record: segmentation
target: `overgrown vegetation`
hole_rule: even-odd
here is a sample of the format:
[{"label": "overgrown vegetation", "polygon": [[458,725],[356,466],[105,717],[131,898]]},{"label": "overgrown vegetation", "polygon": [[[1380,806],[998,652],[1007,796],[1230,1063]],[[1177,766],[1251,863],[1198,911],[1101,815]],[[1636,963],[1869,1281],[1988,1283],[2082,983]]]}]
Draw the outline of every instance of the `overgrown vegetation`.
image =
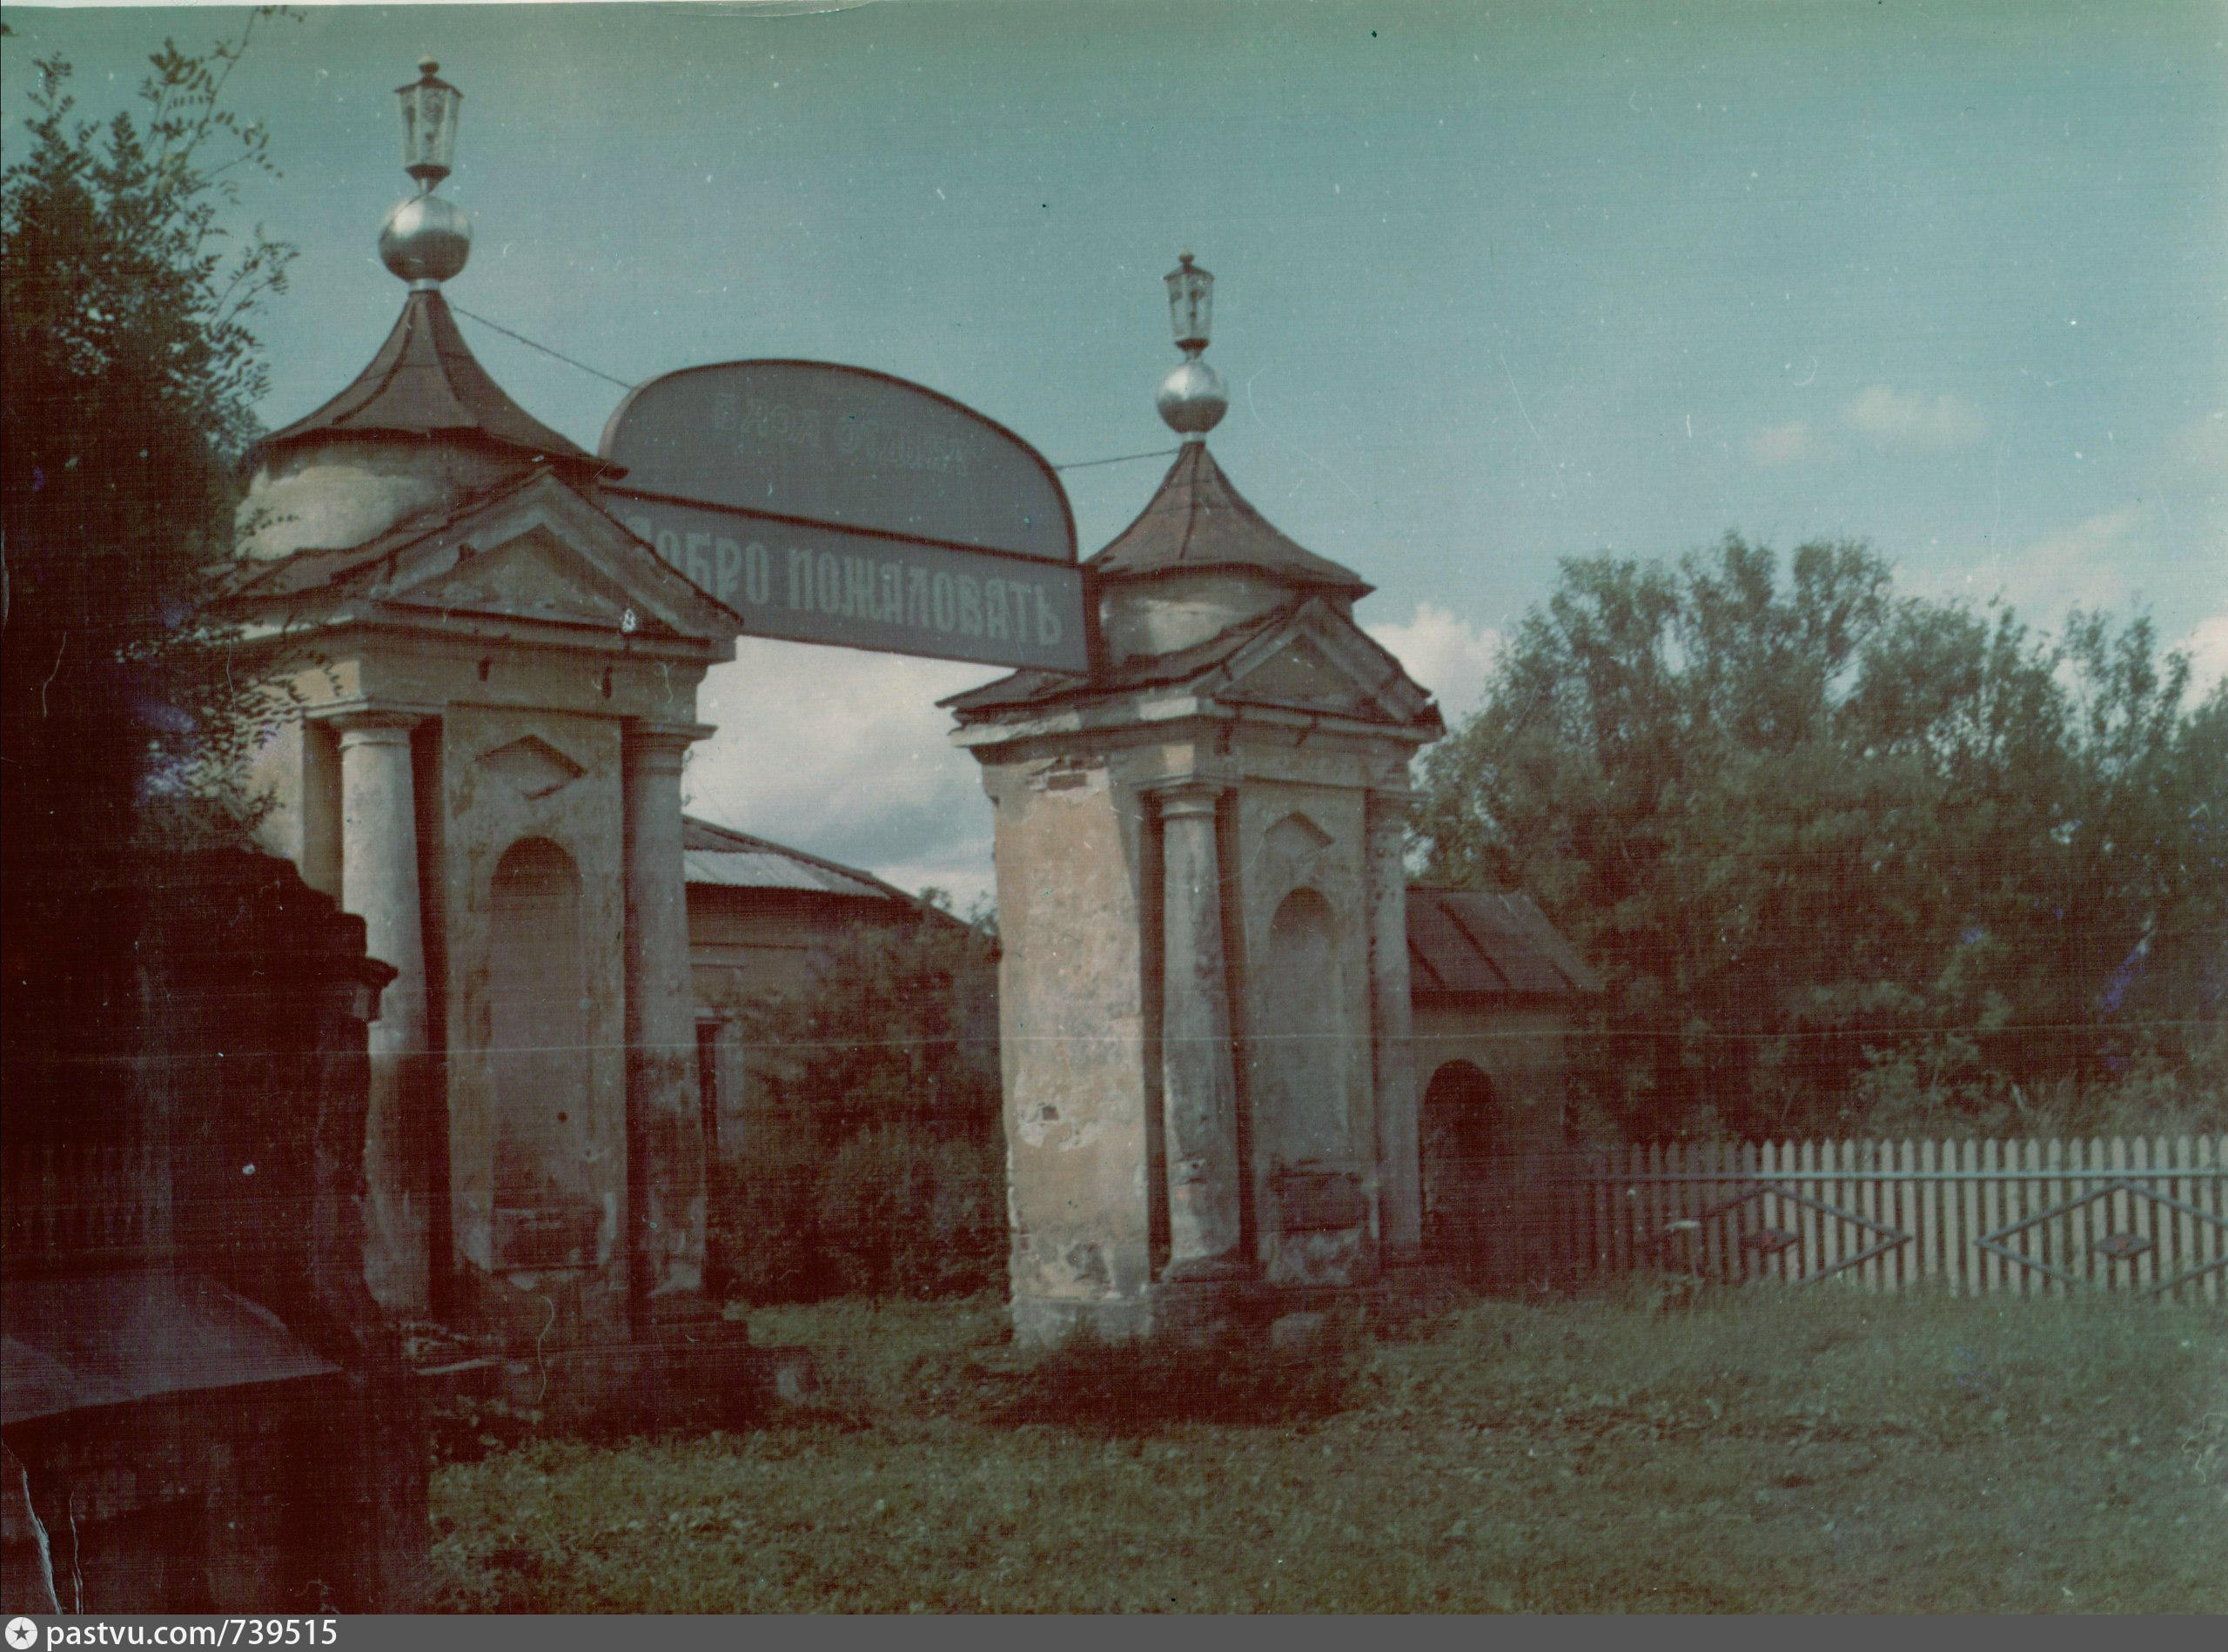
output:
[{"label": "overgrown vegetation", "polygon": [[964,1295],[1003,1278],[1006,1246],[1004,1175],[995,1000],[996,941],[987,922],[963,923],[932,908],[908,926],[849,933],[816,956],[806,992],[743,1006],[754,1089],[742,1165],[715,1171],[711,1217],[711,1259],[722,1284],[755,1302],[797,1301],[849,1293],[909,1296]]},{"label": "overgrown vegetation", "polygon": [[2187,661],[2159,651],[2149,621],[2074,612],[2053,637],[2033,634],[2007,610],[1897,595],[1887,561],[1859,544],[1807,544],[1787,559],[1733,537],[1673,567],[1607,555],[1566,561],[1556,593],[1526,618],[1473,720],[1428,755],[1421,829],[1435,879],[1527,890],[1602,973],[1609,985],[1588,1078],[1611,1127],[1630,1133],[1800,1134],[1885,1125],[1924,1133],[2228,1126],[2228,684],[2191,705]]},{"label": "overgrown vegetation", "polygon": [[434,1487],[440,1588],[453,1608],[528,1610],[1218,1610],[2212,1611],[2228,1610],[2228,1494],[2220,1447],[2228,1422],[2228,1331],[2218,1314],[2104,1299],[1991,1303],[1817,1289],[1673,1298],[1637,1285],[1620,1296],[1541,1306],[1485,1303],[1421,1321],[1402,1340],[1358,1343],[1352,1382],[1327,1406],[1267,1401],[1238,1417],[1164,1407],[1159,1355],[1134,1360],[1125,1375],[1147,1397],[1124,1413],[1119,1356],[1081,1354],[1102,1376],[1075,1386],[1074,1362],[1030,1362],[1004,1341],[1003,1304],[841,1301],[754,1314],[754,1335],[813,1346],[838,1377],[830,1409],[752,1434],[595,1446],[543,1440],[441,1471]]},{"label": "overgrown vegetation", "polygon": [[235,224],[240,179],[271,169],[267,131],[226,105],[226,86],[258,24],[252,17],[240,35],[192,55],[165,41],[138,91],[137,108],[96,125],[76,114],[66,61],[41,59],[28,118],[0,138],[0,931],[4,933],[11,1129],[25,1127],[25,1106],[68,1092],[53,1118],[91,1113],[81,1064],[130,1044],[134,951],[158,878],[136,854],[237,839],[241,822],[219,788],[193,781],[228,768],[274,708],[233,679],[195,606],[204,568],[229,554],[240,460],[258,431],[253,408],[267,381],[251,319],[284,285],[292,248]]},{"label": "overgrown vegetation", "polygon": [[232,223],[242,177],[272,171],[267,129],[225,106],[225,86],[256,30],[254,16],[241,34],[192,56],[166,40],[138,90],[138,109],[96,125],[76,116],[67,61],[44,58],[23,137],[5,139],[0,205],[0,511],[4,513],[8,640],[0,696],[11,856],[54,848],[70,855],[134,839],[136,811],[151,776],[189,763],[220,766],[240,732],[241,697],[220,661],[198,647],[197,599],[204,570],[230,554],[240,461],[260,429],[253,411],[268,375],[249,321],[268,299],[284,291],[293,248]]}]

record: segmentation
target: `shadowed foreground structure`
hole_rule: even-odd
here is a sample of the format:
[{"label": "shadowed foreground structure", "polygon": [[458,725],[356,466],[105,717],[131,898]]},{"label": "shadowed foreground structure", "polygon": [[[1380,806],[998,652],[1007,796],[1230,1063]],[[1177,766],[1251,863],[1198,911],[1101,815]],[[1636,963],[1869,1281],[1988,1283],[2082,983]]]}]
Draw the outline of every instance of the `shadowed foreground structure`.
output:
[{"label": "shadowed foreground structure", "polygon": [[398,1610],[423,1596],[425,1440],[394,1328],[363,1286],[364,1127],[369,1093],[365,1024],[394,970],[365,956],[363,928],[275,860],[233,851],[179,857],[121,856],[81,877],[79,926],[49,940],[48,978],[73,982],[85,1011],[11,1038],[4,1141],[7,1487],[1,1513],[8,1610]]}]

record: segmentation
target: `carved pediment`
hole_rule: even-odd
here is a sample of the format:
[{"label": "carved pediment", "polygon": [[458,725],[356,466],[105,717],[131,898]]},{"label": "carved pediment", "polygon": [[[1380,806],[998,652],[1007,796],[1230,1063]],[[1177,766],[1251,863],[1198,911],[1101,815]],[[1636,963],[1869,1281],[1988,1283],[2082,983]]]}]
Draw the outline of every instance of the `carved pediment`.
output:
[{"label": "carved pediment", "polygon": [[1427,693],[1410,680],[1397,660],[1358,628],[1350,617],[1319,601],[1305,603],[1287,621],[1241,649],[1225,666],[1226,682],[1213,690],[1215,698],[1226,703],[1245,703],[1365,722],[1426,727],[1435,738],[1439,721]]},{"label": "carved pediment", "polygon": [[1301,636],[1290,639],[1285,646],[1232,682],[1223,696],[1305,707],[1312,709],[1366,714],[1372,708],[1366,695],[1312,640]]},{"label": "carved pediment", "polygon": [[626,591],[544,528],[537,528],[493,549],[480,551],[460,546],[452,568],[393,593],[390,600],[403,605],[507,619],[591,625],[619,631],[663,629],[650,623]]},{"label": "carved pediment", "polygon": [[289,624],[314,621],[322,604],[350,614],[366,601],[386,608],[393,620],[487,621],[506,628],[531,624],[591,628],[628,638],[683,639],[728,647],[742,628],[738,615],[690,582],[590,498],[554,474],[540,473],[440,520],[406,523],[363,545],[326,551],[304,551],[262,567],[229,588],[225,600],[238,608],[284,607]]},{"label": "carved pediment", "polygon": [[531,734],[482,754],[477,760],[480,766],[512,786],[527,799],[538,799],[557,791],[587,771],[555,746]]}]

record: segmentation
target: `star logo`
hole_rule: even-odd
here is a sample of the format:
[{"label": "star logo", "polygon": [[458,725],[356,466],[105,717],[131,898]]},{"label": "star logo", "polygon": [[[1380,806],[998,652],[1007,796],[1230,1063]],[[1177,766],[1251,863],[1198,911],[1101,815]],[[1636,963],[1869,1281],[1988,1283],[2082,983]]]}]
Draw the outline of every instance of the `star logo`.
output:
[{"label": "star logo", "polygon": [[7,1645],[16,1652],[28,1652],[38,1638],[37,1628],[33,1621],[25,1616],[16,1616],[8,1622],[6,1632]]}]

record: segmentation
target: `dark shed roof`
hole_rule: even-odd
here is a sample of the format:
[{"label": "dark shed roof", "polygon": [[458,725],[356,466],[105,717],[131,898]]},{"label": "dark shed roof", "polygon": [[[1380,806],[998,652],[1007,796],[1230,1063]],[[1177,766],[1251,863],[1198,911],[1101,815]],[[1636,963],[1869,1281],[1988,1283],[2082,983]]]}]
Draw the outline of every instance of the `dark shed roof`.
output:
[{"label": "dark shed roof", "polygon": [[1174,573],[1240,568],[1263,572],[1294,586],[1325,589],[1356,598],[1373,589],[1354,572],[1304,549],[1272,526],[1232,487],[1202,441],[1186,441],[1157,492],[1137,519],[1086,564],[1103,580],[1136,579]]},{"label": "dark shed roof", "polygon": [[4,1285],[6,1331],[0,1364],[0,1409],[10,1425],[39,1417],[178,1393],[324,1375],[340,1369],[305,1346],[273,1313],[204,1276],[150,1269],[84,1276],[10,1279]]},{"label": "dark shed roof", "polygon": [[463,436],[539,457],[571,470],[610,468],[519,407],[472,355],[439,291],[413,291],[394,327],[375,357],[354,381],[319,409],[272,435],[261,444],[266,451],[326,433],[389,437]]},{"label": "dark shed roof", "polygon": [[1520,893],[1410,888],[1406,905],[1413,996],[1562,997],[1594,995],[1603,991],[1602,983],[1527,897]]}]

